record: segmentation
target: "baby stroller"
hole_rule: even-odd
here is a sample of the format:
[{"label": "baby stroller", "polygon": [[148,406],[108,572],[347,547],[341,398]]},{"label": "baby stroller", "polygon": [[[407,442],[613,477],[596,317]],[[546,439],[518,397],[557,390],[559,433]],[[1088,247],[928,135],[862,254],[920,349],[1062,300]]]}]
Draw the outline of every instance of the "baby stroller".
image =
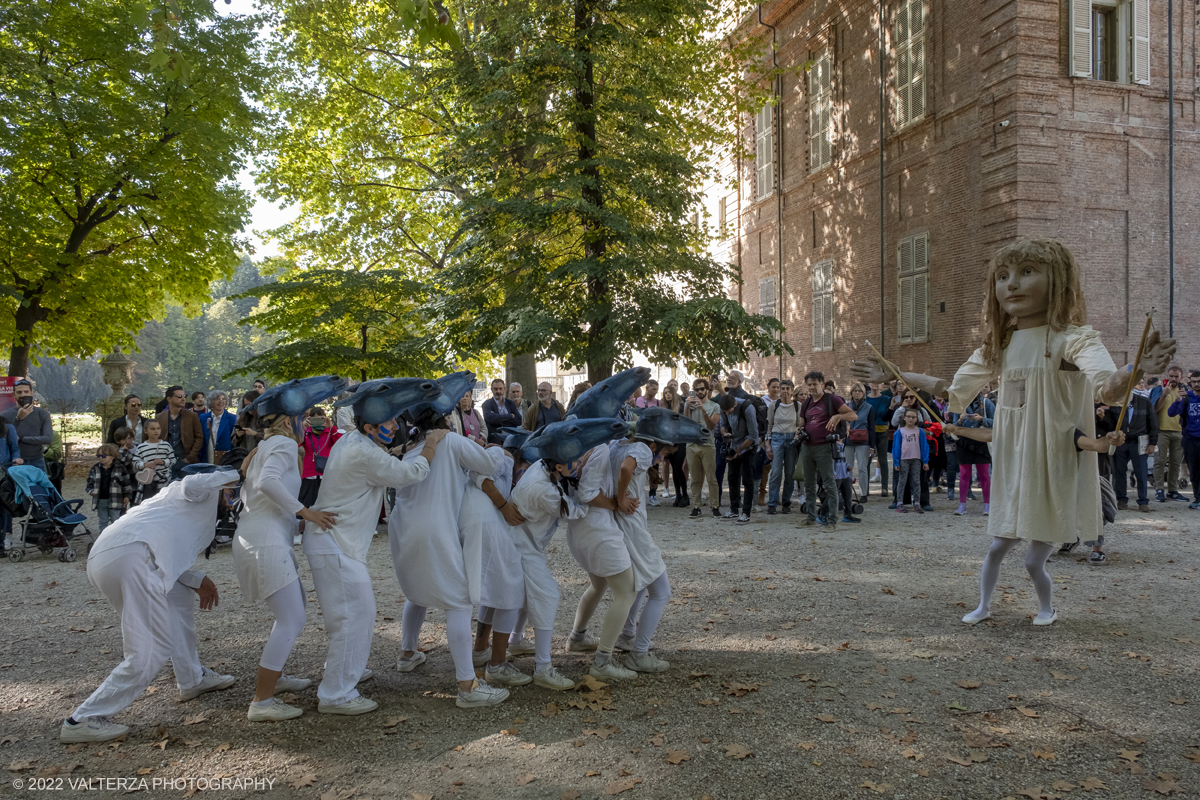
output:
[{"label": "baby stroller", "polygon": [[[14,517],[14,532],[12,545],[8,552],[9,559],[15,563],[24,560],[27,550],[35,548],[43,553],[51,553],[57,549],[60,562],[72,562],[76,560],[75,540],[84,537],[89,548],[96,538],[86,525],[86,516],[78,511],[84,501],[80,499],[65,501],[39,468],[18,466],[10,468],[0,479],[0,501]],[[81,526],[82,532],[75,531]],[[16,527],[19,523],[19,535]]]},{"label": "baby stroller", "polygon": [[[240,483],[231,489],[224,490],[219,501],[217,521],[213,540],[205,550],[205,558],[209,557],[215,548],[227,546],[231,546],[238,524],[243,505],[240,495],[242,487]],[[240,467],[247,454],[244,448],[234,448],[223,455],[220,466],[229,466]]]}]

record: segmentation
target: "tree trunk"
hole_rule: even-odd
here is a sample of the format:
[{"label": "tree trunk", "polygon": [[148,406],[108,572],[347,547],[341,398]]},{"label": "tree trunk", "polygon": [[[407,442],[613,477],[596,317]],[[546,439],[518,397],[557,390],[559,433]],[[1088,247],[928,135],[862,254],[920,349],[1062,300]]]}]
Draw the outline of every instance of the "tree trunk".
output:
[{"label": "tree trunk", "polygon": [[[361,328],[362,347],[360,347],[365,360],[368,349],[368,326],[364,324]],[[367,382],[367,372],[365,367],[360,367],[360,374],[361,382]]]},{"label": "tree trunk", "polygon": [[10,354],[8,376],[27,376],[29,367],[29,358],[34,328],[39,322],[43,321],[46,315],[40,306],[39,297],[35,296],[30,301],[28,305],[23,305],[18,308],[14,316],[14,339]]},{"label": "tree trunk", "polygon": [[[606,230],[601,219],[604,201],[599,168],[593,161],[597,154],[594,68],[591,38],[595,23],[593,0],[575,0],[575,48],[583,68],[582,80],[575,91],[577,120],[575,126],[578,137],[578,157],[584,179],[580,193],[583,201],[584,255],[588,261],[603,263],[606,252]],[[594,382],[611,376],[613,363],[608,340],[608,313],[603,311],[592,321],[588,331],[588,379]],[[589,303],[596,309],[605,309],[612,303],[608,283],[603,277],[593,277],[588,280]]]},{"label": "tree trunk", "polygon": [[523,390],[523,397],[532,401],[536,400],[536,386],[537,382],[536,369],[536,359],[534,354],[524,353],[526,354],[507,354],[505,358],[506,374],[506,382],[509,386],[514,382],[520,383]]}]

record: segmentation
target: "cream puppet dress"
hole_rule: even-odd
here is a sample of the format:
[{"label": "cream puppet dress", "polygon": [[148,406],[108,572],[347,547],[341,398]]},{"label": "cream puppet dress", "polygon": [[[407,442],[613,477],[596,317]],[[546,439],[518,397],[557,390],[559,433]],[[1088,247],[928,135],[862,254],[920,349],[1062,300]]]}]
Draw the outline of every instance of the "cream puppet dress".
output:
[{"label": "cream puppet dress", "polygon": [[[1103,527],[1097,453],[1076,451],[1074,429],[1095,436],[1094,402],[1099,402],[1102,385],[1117,369],[1098,332],[1088,326],[1069,326],[1061,332],[1042,326],[1013,332],[1000,357],[998,400],[993,424],[991,498],[988,532],[992,537],[1013,538],[1059,544],[1096,538]],[[949,390],[949,412],[962,413],[985,385],[998,376],[983,363],[982,350],[977,350],[957,372]]]}]

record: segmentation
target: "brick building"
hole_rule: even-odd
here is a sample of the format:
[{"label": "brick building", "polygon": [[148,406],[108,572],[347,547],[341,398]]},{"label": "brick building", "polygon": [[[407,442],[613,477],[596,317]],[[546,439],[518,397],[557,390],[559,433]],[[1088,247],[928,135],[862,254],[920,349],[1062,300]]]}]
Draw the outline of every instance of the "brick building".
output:
[{"label": "brick building", "polygon": [[[987,262],[992,251],[1021,235],[1058,237],[1070,247],[1082,265],[1090,319],[1120,365],[1135,351],[1146,311],[1155,306],[1164,333],[1168,317],[1167,94],[1167,8],[1163,0],[883,0],[884,34],[880,41],[878,1],[775,0],[743,23],[741,30],[763,42],[768,63],[773,31],[783,78],[764,90],[777,98],[746,126],[751,159],[730,159],[727,187],[710,189],[707,213],[721,234],[714,255],[737,266],[745,282],[735,291],[750,311],[780,316],[795,356],[782,359],[782,374],[796,378],[812,367],[845,381],[849,360],[870,340],[903,367],[949,377],[981,341],[980,319]],[[1176,210],[1175,330],[1184,364],[1200,368],[1200,272],[1196,264],[1200,233],[1191,222],[1200,194],[1200,168],[1195,103],[1200,62],[1195,4],[1175,4],[1175,180]],[[756,357],[746,366],[757,384],[780,372],[780,360]],[[883,137],[881,192],[881,101]]]}]

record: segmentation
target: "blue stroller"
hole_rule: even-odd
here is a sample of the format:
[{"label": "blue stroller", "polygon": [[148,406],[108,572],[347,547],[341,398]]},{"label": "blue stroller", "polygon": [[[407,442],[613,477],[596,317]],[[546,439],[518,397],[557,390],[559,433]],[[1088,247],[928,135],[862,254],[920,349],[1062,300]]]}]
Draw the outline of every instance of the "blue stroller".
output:
[{"label": "blue stroller", "polygon": [[[0,479],[0,501],[14,517],[14,535],[8,558],[15,563],[22,561],[29,549],[36,549],[44,554],[58,550],[59,561],[74,562],[77,554],[73,544],[76,539],[86,536],[89,549],[95,537],[86,525],[86,516],[78,511],[84,501],[80,499],[66,501],[50,483],[45,473],[36,467],[16,466],[8,469]],[[16,527],[19,523],[21,529],[18,536]]]}]

